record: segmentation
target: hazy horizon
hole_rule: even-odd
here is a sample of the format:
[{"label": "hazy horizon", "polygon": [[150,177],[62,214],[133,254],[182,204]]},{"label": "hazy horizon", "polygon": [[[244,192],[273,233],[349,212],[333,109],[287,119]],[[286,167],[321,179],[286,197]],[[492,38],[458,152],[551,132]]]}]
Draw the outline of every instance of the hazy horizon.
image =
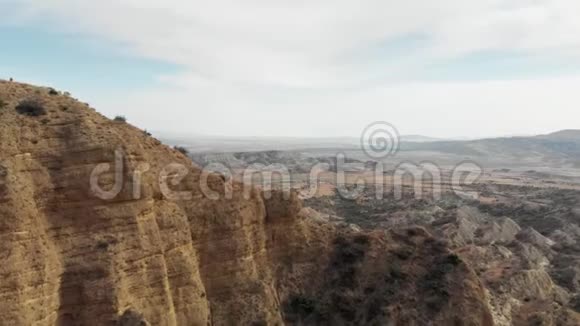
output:
[{"label": "hazy horizon", "polygon": [[[175,132],[159,130],[147,130],[150,132],[156,137],[169,138],[177,138],[182,137],[184,138],[195,137],[203,139],[239,139],[243,140],[260,139],[267,139],[310,140],[314,141],[319,140],[349,139],[358,142],[360,135],[328,136],[323,135],[319,136],[290,136],[286,135],[266,136],[236,135],[224,135],[183,132]],[[413,138],[421,138],[430,139],[433,141],[448,141],[452,140],[456,141],[486,139],[491,138],[528,137],[541,136],[565,130],[580,130],[580,129],[563,129],[559,130],[555,130],[544,133],[534,134],[501,134],[478,137],[472,137],[459,135],[451,137],[439,137],[423,134],[404,134],[400,135],[400,139]]]}]

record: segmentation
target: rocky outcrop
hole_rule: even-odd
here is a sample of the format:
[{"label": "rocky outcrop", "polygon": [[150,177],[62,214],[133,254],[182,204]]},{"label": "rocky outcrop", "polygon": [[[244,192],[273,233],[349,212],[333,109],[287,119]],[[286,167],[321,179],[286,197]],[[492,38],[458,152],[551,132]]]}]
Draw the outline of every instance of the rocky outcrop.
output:
[{"label": "rocky outcrop", "polygon": [[516,236],[519,241],[528,243],[533,245],[544,250],[549,250],[555,243],[554,241],[544,236],[531,227],[526,227],[521,230]]},{"label": "rocky outcrop", "polygon": [[[423,230],[411,230],[403,234],[390,233],[368,234],[338,229],[328,224],[311,221],[301,214],[301,203],[295,194],[265,193],[230,182],[217,175],[206,175],[181,153],[165,146],[144,132],[122,121],[111,121],[71,98],[43,88],[9,82],[0,82],[0,98],[5,104],[0,110],[0,260],[0,311],[3,325],[274,325],[327,322],[339,324],[359,324],[367,322],[405,324],[432,321],[436,324],[492,325],[483,289],[471,269]],[[45,111],[24,113],[14,108],[24,99],[37,102]]]},{"label": "rocky outcrop", "polygon": [[488,245],[498,243],[506,244],[514,241],[516,236],[521,229],[518,224],[509,218],[503,218],[496,221],[491,221],[487,224],[478,229],[476,233],[477,242],[482,245]]},{"label": "rocky outcrop", "polygon": [[[463,229],[469,231],[452,233],[461,235],[460,239],[468,239],[473,235],[474,242],[470,244],[460,241],[452,242],[458,254],[476,270],[487,291],[493,318],[496,325],[577,325],[580,318],[578,314],[569,307],[570,295],[565,289],[556,284],[550,274],[553,268],[551,261],[554,255],[551,249],[555,245],[554,241],[544,236],[531,227],[521,228],[514,220],[503,217],[495,217],[479,212],[474,207],[461,207],[457,212],[457,218],[451,220],[451,225],[443,227],[444,230],[454,229],[459,230]],[[563,280],[566,274],[572,278],[574,273],[561,273]],[[469,228],[461,227],[469,224]]]},{"label": "rocky outcrop", "polygon": [[[495,200],[489,201],[484,204],[460,199],[453,195],[444,196],[439,200],[426,200],[409,198],[401,200],[377,200],[372,191],[366,192],[356,205],[338,196],[309,199],[306,203],[320,211],[319,216],[332,216],[336,214],[344,217],[343,223],[356,223],[373,230],[398,230],[408,228],[411,224],[419,225],[447,242],[452,250],[474,271],[484,286],[493,321],[497,325],[580,325],[580,266],[578,242],[580,235],[577,223],[579,219],[570,209],[570,205],[577,205],[580,192],[511,187],[506,190],[511,198],[518,198],[513,204],[507,205]],[[546,206],[521,207],[518,202],[522,197],[541,202]],[[497,195],[508,197],[504,191]]]}]

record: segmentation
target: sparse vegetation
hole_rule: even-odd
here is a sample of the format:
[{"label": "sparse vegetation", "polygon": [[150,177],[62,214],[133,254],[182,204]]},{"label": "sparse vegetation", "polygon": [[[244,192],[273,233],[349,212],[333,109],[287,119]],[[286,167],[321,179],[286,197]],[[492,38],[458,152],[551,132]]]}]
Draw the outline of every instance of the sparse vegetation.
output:
[{"label": "sparse vegetation", "polygon": [[268,326],[268,323],[264,320],[259,320],[252,322],[251,326]]},{"label": "sparse vegetation", "polygon": [[189,153],[189,152],[185,147],[179,146],[174,146],[174,149],[185,155],[188,155]]},{"label": "sparse vegetation", "polygon": [[108,249],[109,245],[109,243],[108,242],[104,240],[100,240],[97,244],[97,246],[96,246],[99,250],[103,250],[104,251]]},{"label": "sparse vegetation", "polygon": [[[375,284],[369,284],[363,288],[363,284],[367,281],[361,279],[360,275],[362,264],[370,247],[370,238],[366,235],[349,236],[339,235],[334,242],[334,249],[324,286],[327,290],[314,295],[294,294],[285,301],[284,310],[286,320],[298,324],[308,325],[329,324],[333,321],[342,320],[349,323],[360,324],[362,315],[359,314],[361,306],[366,306],[367,299],[371,302],[377,292],[380,297],[380,293],[376,291]],[[367,317],[371,315],[376,316],[381,309],[381,303],[375,303]],[[398,277],[401,275],[395,273]]]},{"label": "sparse vegetation", "polygon": [[385,282],[389,283],[390,282],[395,282],[403,279],[407,276],[402,272],[400,265],[395,261],[396,262],[391,262],[388,269],[387,274],[385,277]]},{"label": "sparse vegetation", "polygon": [[369,241],[367,236],[363,235],[359,235],[352,242],[343,237],[338,237],[335,241],[336,254],[335,257],[335,265],[340,266],[351,265],[359,262],[363,259],[365,255],[369,245]]},{"label": "sparse vegetation", "polygon": [[127,120],[125,116],[117,115],[119,116],[115,116],[114,121],[121,122],[125,123]]},{"label": "sparse vegetation", "polygon": [[395,256],[399,259],[402,260],[407,260],[413,256],[413,249],[408,247],[402,247],[394,251]]},{"label": "sparse vegetation", "polygon": [[143,131],[143,132],[145,136],[151,136],[152,134],[146,130]]},{"label": "sparse vegetation", "polygon": [[328,298],[316,296],[314,297],[302,294],[294,294],[284,301],[283,306],[285,320],[291,324],[300,325],[326,325],[337,312],[332,305],[332,298],[328,297]]},{"label": "sparse vegetation", "polygon": [[48,90],[49,95],[59,95],[59,92],[53,88],[49,88],[49,92]]},{"label": "sparse vegetation", "polygon": [[579,312],[580,312],[580,295],[577,295],[571,299],[570,302],[570,306],[574,311]]},{"label": "sparse vegetation", "polygon": [[447,303],[450,297],[448,290],[449,286],[447,275],[453,271],[456,266],[460,263],[460,259],[455,255],[450,255],[441,257],[435,260],[431,268],[419,283],[419,285],[423,292],[425,300],[424,301],[428,311],[434,314],[438,313]]},{"label": "sparse vegetation", "polygon": [[17,105],[15,109],[20,114],[27,116],[32,116],[34,117],[39,116],[46,115],[46,110],[42,104],[38,100],[32,99],[26,99],[28,100],[24,100]]},{"label": "sparse vegetation", "polygon": [[119,326],[149,326],[150,324],[144,317],[142,313],[131,308],[125,311],[120,317],[116,324]]},{"label": "sparse vegetation", "polygon": [[455,254],[449,254],[451,255],[447,256],[447,262],[452,265],[454,266],[458,266],[462,262],[460,258]]},{"label": "sparse vegetation", "polygon": [[316,309],[315,302],[314,300],[301,295],[294,295],[289,299],[285,309],[287,313],[296,314],[300,316],[308,316],[314,313]]}]

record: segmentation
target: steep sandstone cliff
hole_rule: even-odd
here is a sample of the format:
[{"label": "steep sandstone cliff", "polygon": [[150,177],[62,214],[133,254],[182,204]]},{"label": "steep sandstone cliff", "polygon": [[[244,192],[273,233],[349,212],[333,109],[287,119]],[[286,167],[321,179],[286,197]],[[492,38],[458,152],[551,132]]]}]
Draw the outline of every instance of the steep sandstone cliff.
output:
[{"label": "steep sandstone cliff", "polygon": [[[406,233],[356,233],[313,221],[302,210],[295,193],[286,198],[280,192],[264,193],[252,188],[246,195],[240,184],[230,184],[217,174],[207,177],[184,155],[127,123],[109,120],[73,98],[41,88],[10,82],[0,82],[0,191],[0,311],[3,325],[267,325],[300,324],[387,324],[492,325],[483,289],[471,269],[422,229],[411,229]],[[96,177],[99,189],[112,190],[120,178],[119,193],[106,199],[97,197],[90,181],[96,167],[105,162],[111,165]],[[187,175],[177,183],[178,169],[165,174],[167,166],[184,166]],[[32,100],[46,112],[19,107],[23,100]],[[199,184],[207,184],[211,190],[221,194],[219,199],[208,198]],[[164,183],[173,192],[187,192],[188,197],[168,198]],[[116,152],[121,158],[123,168],[119,176],[115,175]]]}]

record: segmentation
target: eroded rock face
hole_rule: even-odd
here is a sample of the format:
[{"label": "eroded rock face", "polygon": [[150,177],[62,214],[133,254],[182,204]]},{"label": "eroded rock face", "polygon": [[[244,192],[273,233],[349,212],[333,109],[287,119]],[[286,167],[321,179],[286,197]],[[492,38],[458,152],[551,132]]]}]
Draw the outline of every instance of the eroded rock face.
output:
[{"label": "eroded rock face", "polygon": [[[67,96],[50,94],[45,89],[14,83],[0,82],[0,98],[9,105],[0,110],[0,301],[3,325],[277,325],[328,320],[340,324],[359,324],[370,321],[420,324],[429,320],[441,325],[455,324],[492,325],[482,288],[471,269],[425,232],[413,231],[407,234],[357,234],[305,219],[298,198],[292,193],[287,199],[280,193],[264,194],[254,189],[245,192],[240,184],[228,184],[221,176],[207,176],[207,190],[199,186],[206,176],[185,156],[126,123],[111,121]],[[97,197],[90,181],[96,167],[104,162],[112,165],[97,178],[99,189],[109,191],[119,184],[119,194],[106,199]],[[20,101],[33,97],[47,112],[40,116],[22,115],[14,108]],[[177,172],[163,173],[170,164],[181,164],[187,173],[181,182],[172,183]],[[122,182],[115,174],[115,152],[122,153]],[[165,180],[172,193],[187,193],[183,198],[168,198],[163,186]],[[295,306],[297,298],[307,298],[307,304]],[[208,188],[220,198],[208,198]]]}]

